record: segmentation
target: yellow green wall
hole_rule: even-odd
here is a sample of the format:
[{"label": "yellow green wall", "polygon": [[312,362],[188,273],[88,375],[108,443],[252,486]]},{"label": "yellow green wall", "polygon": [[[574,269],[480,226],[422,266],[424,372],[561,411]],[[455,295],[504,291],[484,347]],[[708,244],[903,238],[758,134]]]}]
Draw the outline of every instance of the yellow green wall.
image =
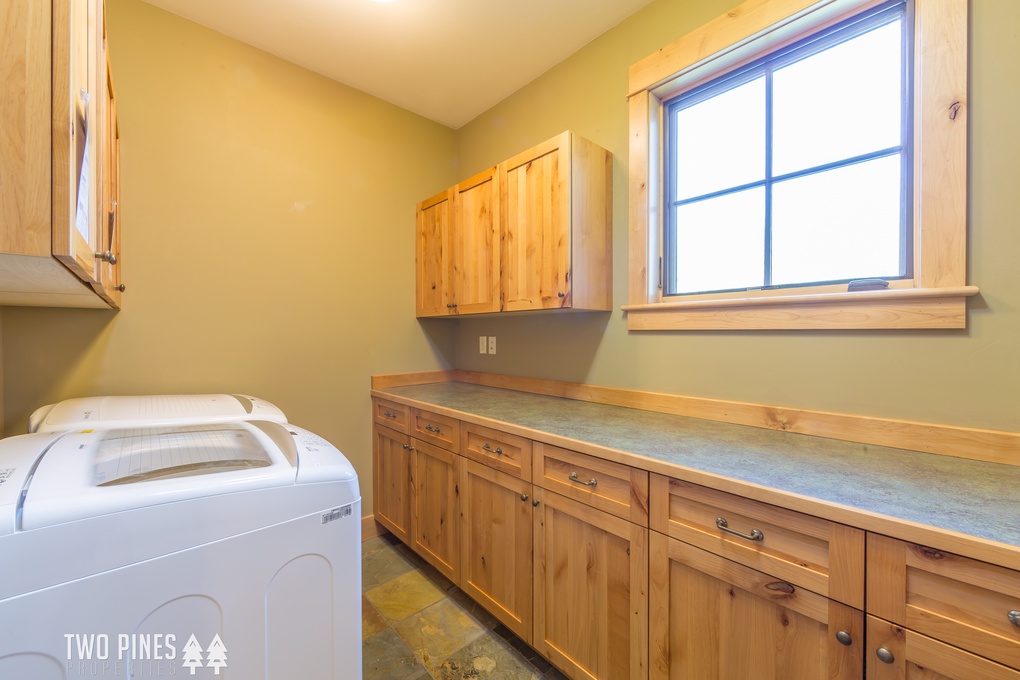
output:
[{"label": "yellow green wall", "polygon": [[122,135],[123,278],[127,287],[122,312],[9,308],[2,310],[6,435],[24,432],[30,410],[54,400],[83,395],[229,391],[258,395],[279,405],[298,424],[319,433],[345,451],[362,475],[366,509],[371,507],[369,377],[374,373],[449,367],[453,357],[453,327],[419,325],[414,317],[414,210],[416,201],[454,182],[455,136],[451,130],[135,0],[108,0],[108,28]]},{"label": "yellow green wall", "polygon": [[[716,398],[1013,431],[1020,430],[1020,235],[1017,218],[1020,213],[1020,134],[1016,123],[1020,102],[1014,65],[1020,63],[1020,4],[1014,0],[971,0],[970,64],[969,283],[981,287],[981,296],[971,299],[967,330],[952,331],[628,333],[622,312],[459,321],[456,364],[460,368]],[[626,302],[627,158],[627,66],[738,3],[734,0],[658,0],[457,132],[463,177],[569,128],[609,149],[614,155],[614,303],[618,307]],[[497,335],[498,353],[495,357],[477,354],[478,335]]]}]

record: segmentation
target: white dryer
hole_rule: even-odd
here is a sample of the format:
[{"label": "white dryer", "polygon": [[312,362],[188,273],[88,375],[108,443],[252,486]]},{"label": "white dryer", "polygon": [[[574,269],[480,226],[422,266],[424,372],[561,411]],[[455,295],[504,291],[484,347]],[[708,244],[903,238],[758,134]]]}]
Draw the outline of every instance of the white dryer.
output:
[{"label": "white dryer", "polygon": [[229,394],[193,394],[179,395],[100,396],[69,399],[37,408],[29,418],[28,432],[61,432],[76,429],[103,427],[127,427],[143,424],[147,425],[220,422],[244,420],[265,420],[283,423],[288,421],[283,411],[273,404],[257,397]]},{"label": "white dryer", "polygon": [[349,680],[361,678],[360,493],[356,473],[346,458],[323,438],[289,424],[265,421],[236,421],[27,434],[0,441],[0,678],[51,680],[70,678],[196,678]]}]

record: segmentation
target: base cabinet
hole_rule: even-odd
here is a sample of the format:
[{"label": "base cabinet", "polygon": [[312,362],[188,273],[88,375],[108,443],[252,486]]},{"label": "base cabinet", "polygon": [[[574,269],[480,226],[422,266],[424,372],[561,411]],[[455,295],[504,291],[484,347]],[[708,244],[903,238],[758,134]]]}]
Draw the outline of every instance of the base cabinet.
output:
[{"label": "base cabinet", "polygon": [[460,573],[460,553],[458,503],[461,458],[451,451],[412,438],[412,460],[411,483],[413,489],[411,527],[412,548],[451,581],[458,582]]},{"label": "base cabinet", "polygon": [[488,467],[472,460],[464,459],[462,463],[460,490],[461,544],[461,579],[458,584],[464,592],[481,604],[513,632],[528,643],[532,642],[532,515],[531,483]]},{"label": "base cabinet", "polygon": [[1010,562],[992,563],[844,525],[787,508],[648,472],[638,466],[565,449],[506,431],[376,398],[373,403],[375,518],[572,680],[1020,680],[1020,571]]},{"label": "base cabinet", "polygon": [[535,582],[534,635],[532,646],[572,678],[626,679],[647,677],[647,629],[648,625],[647,596],[647,529],[584,504],[536,487],[534,578]]},{"label": "base cabinet", "polygon": [[374,516],[377,521],[388,529],[400,540],[406,544],[411,544],[411,500],[413,487],[412,480],[412,454],[411,439],[407,435],[376,424],[373,429],[373,472]]},{"label": "base cabinet", "polygon": [[651,679],[757,680],[860,680],[864,670],[864,615],[860,611],[687,544],[652,531],[650,535],[650,565]]}]

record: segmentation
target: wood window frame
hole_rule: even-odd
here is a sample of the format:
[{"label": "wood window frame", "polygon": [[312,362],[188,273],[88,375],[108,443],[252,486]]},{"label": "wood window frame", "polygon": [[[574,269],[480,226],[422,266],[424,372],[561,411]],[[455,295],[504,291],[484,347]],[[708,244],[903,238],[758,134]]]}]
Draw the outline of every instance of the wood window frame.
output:
[{"label": "wood window frame", "polygon": [[854,329],[966,328],[966,298],[978,294],[978,288],[966,285],[967,225],[967,69],[968,0],[914,0],[914,102],[913,277],[890,282],[888,290],[848,292],[846,284],[809,286],[788,289],[685,295],[682,300],[664,300],[660,286],[662,225],[663,102],[679,93],[881,3],[885,0],[749,0],[629,67],[630,124],[628,305],[623,306],[630,330]]}]

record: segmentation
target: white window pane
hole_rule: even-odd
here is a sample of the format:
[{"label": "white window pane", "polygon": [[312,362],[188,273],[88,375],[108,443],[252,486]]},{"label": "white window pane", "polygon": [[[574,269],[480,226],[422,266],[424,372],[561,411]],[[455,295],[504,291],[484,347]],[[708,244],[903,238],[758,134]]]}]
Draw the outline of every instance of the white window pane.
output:
[{"label": "white window pane", "polygon": [[763,286],[764,270],[764,234],[765,190],[760,187],[676,207],[676,264],[673,293],[687,293]]},{"label": "white window pane", "polygon": [[762,77],[677,112],[673,122],[677,154],[676,183],[677,197],[681,200],[762,180],[765,173],[765,85]]},{"label": "white window pane", "polygon": [[896,21],[775,71],[773,78],[773,175],[781,175],[899,145],[901,141],[901,21]]},{"label": "white window pane", "polygon": [[874,160],[778,183],[773,187],[773,255],[772,283],[776,285],[859,278],[900,276],[900,223],[901,207],[900,184],[900,159],[898,155]]}]

